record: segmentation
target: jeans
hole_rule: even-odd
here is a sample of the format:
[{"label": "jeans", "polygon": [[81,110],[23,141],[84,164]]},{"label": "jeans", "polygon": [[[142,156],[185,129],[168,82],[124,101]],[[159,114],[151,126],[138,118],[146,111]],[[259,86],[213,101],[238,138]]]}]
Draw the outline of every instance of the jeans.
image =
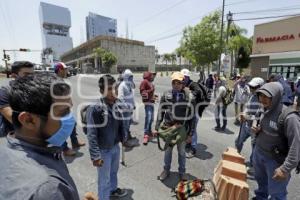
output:
[{"label": "jeans", "polygon": [[248,122],[246,121],[241,124],[241,127],[239,135],[236,139],[235,142],[235,146],[236,148],[239,153],[241,152],[244,144],[246,140],[250,137],[251,137],[251,141],[252,151],[250,157],[250,164],[252,167],[253,163],[253,150],[255,146],[255,138],[254,134],[251,133],[251,127],[250,127]]},{"label": "jeans", "polygon": [[[176,145],[177,147],[178,155],[178,159],[179,169],[178,167],[179,174],[184,174],[186,169],[185,168],[186,160],[185,147],[186,143],[184,142],[181,143]],[[164,170],[169,171],[170,171],[171,168],[172,156],[173,147],[168,147],[166,151],[165,150],[164,161]]]},{"label": "jeans", "polygon": [[[78,142],[77,134],[76,129],[76,123],[74,127],[74,128],[70,136],[71,140],[72,145],[73,144],[77,144]],[[69,149],[67,142],[63,142],[65,143],[62,145],[63,152],[64,151]]]},{"label": "jeans", "polygon": [[264,155],[258,147],[256,146],[254,149],[253,158],[253,162],[255,173],[255,178],[258,184],[258,188],[255,192],[256,198],[258,200],[286,200],[287,198],[287,186],[289,182],[290,178],[290,175],[287,180],[281,181],[277,181],[273,179],[272,178],[273,175],[276,168],[282,166],[273,159]]},{"label": "jeans", "polygon": [[145,120],[144,131],[145,135],[150,135],[152,131],[151,129],[154,116],[154,105],[150,103],[146,103],[148,104],[145,104]]},{"label": "jeans", "polygon": [[222,114],[223,120],[223,127],[226,128],[227,124],[227,116],[226,114],[227,106],[223,106],[217,105],[216,109],[215,110],[215,117],[217,125],[217,127],[220,127],[220,113]]},{"label": "jeans", "polygon": [[199,119],[197,116],[195,119],[195,128],[193,132],[191,146],[194,148],[196,148],[197,144],[197,138],[198,140],[197,133],[197,126]]},{"label": "jeans", "polygon": [[101,156],[102,161],[103,159],[103,164],[102,166],[97,168],[98,176],[98,195],[99,199],[104,200],[109,200],[111,192],[116,190],[117,188],[118,183],[117,174],[119,169],[120,153],[120,148],[118,144],[116,144],[113,148],[105,150],[100,150]]},{"label": "jeans", "polygon": [[[244,108],[244,104],[239,103],[235,102],[235,114],[236,120],[239,120],[239,113],[243,112]],[[239,111],[239,107],[240,105],[240,109]]]},{"label": "jeans", "polygon": [[126,142],[130,133],[130,125],[131,127],[133,113],[132,112],[128,113],[130,112],[126,113],[124,113],[124,117],[125,119],[123,121],[125,132],[125,140]]}]

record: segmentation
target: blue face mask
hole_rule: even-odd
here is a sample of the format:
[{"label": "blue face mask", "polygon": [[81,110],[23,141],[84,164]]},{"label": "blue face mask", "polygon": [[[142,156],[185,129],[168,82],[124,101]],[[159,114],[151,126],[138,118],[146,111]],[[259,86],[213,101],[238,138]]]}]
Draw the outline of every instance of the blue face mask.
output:
[{"label": "blue face mask", "polygon": [[74,117],[72,113],[70,113],[60,119],[61,125],[60,129],[49,138],[47,140],[48,143],[54,146],[58,146],[59,147],[63,145],[63,144],[71,134],[75,125],[75,121]]}]

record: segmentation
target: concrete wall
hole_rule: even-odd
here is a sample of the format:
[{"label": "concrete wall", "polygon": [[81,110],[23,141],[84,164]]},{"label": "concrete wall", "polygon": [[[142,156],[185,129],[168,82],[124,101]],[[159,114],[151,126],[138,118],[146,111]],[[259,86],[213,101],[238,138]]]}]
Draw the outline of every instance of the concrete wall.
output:
[{"label": "concrete wall", "polygon": [[293,51],[300,51],[300,16],[279,20],[267,23],[256,25],[254,29],[253,42],[253,47],[252,54],[260,54],[280,52]]},{"label": "concrete wall", "polygon": [[251,58],[251,64],[250,62],[251,72],[251,76],[254,77],[260,77],[266,79],[268,78],[269,62],[269,56],[265,56],[263,57],[259,57]]},{"label": "concrete wall", "polygon": [[122,43],[106,40],[101,42],[101,47],[105,49],[108,49],[116,55],[118,59],[117,65],[120,66],[124,65],[125,66],[131,66],[129,65],[136,66],[147,67],[151,69],[154,69],[155,63],[155,47],[153,46],[142,46],[123,43]]},{"label": "concrete wall", "polygon": [[[147,69],[151,71],[155,71],[155,46],[144,46],[144,43],[139,41],[129,40],[124,39],[120,38],[108,37],[99,36],[81,45],[62,55],[61,60],[66,63],[71,65],[75,64],[76,66],[77,61],[86,62],[86,57],[93,58],[93,49],[99,47],[110,51],[115,54],[118,60],[112,71],[115,72],[117,71],[117,67],[122,68],[126,67],[127,68],[137,69],[138,67],[142,67]],[[95,65],[96,69],[98,67]]]}]

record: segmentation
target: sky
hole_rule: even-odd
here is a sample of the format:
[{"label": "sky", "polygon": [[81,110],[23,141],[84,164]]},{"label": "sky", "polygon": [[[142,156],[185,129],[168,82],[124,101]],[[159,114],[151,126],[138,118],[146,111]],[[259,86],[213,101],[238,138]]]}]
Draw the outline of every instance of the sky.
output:
[{"label": "sky", "polygon": [[[193,26],[200,22],[202,17],[217,9],[222,7],[222,0],[44,0],[44,2],[68,8],[71,13],[71,18],[72,26],[70,30],[70,35],[73,39],[73,46],[76,47],[86,40],[85,19],[89,12],[93,12],[105,16],[117,19],[118,37],[126,37],[126,25],[128,21],[129,39],[144,41],[146,45],[154,45],[158,49],[159,53],[171,53],[179,46],[179,42],[182,36],[181,31],[188,26]],[[39,16],[39,0],[0,0],[0,57],[3,58],[3,49],[13,49],[26,48],[34,50],[42,50],[42,43]],[[275,8],[285,8],[298,6],[298,10],[275,11],[262,13],[248,14],[234,14],[232,19],[239,19],[300,13],[300,0],[225,0],[225,15],[230,11],[234,13],[248,11],[254,11]],[[11,61],[20,60],[28,60],[36,63],[40,63],[40,52],[22,52],[10,53]],[[253,34],[254,25],[275,20],[277,19],[263,19],[259,20],[235,21],[236,24],[248,30],[247,37]],[[0,64],[4,64],[1,58]]]}]

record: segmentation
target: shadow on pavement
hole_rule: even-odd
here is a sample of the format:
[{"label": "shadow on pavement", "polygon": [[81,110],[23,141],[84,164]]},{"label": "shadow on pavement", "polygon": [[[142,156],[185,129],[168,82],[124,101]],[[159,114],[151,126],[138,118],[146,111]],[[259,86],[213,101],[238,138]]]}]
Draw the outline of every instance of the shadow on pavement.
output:
[{"label": "shadow on pavement", "polygon": [[225,131],[212,129],[216,132],[219,133],[228,134],[229,135],[234,134],[234,131],[229,130],[231,129],[226,128]]},{"label": "shadow on pavement", "polygon": [[[173,172],[171,171],[169,176],[163,181],[161,181],[164,185],[172,190],[175,188],[180,180],[179,179],[179,173],[177,172]],[[193,180],[198,178],[188,173],[186,175],[188,180]]]},{"label": "shadow on pavement", "polygon": [[206,145],[202,144],[197,144],[196,149],[196,153],[195,157],[201,160],[208,160],[212,158],[213,158],[214,155],[211,153],[207,151],[207,147],[208,148]]},{"label": "shadow on pavement", "polygon": [[119,198],[111,198],[111,200],[115,200],[119,199],[124,200],[133,200],[133,196],[132,198],[134,191],[132,189],[124,188],[125,189],[126,189],[128,193],[125,197]]},{"label": "shadow on pavement", "polygon": [[75,159],[83,156],[84,154],[84,153],[77,151],[76,150],[76,155],[74,156],[64,156],[64,159],[67,164],[68,164],[72,163]]}]

